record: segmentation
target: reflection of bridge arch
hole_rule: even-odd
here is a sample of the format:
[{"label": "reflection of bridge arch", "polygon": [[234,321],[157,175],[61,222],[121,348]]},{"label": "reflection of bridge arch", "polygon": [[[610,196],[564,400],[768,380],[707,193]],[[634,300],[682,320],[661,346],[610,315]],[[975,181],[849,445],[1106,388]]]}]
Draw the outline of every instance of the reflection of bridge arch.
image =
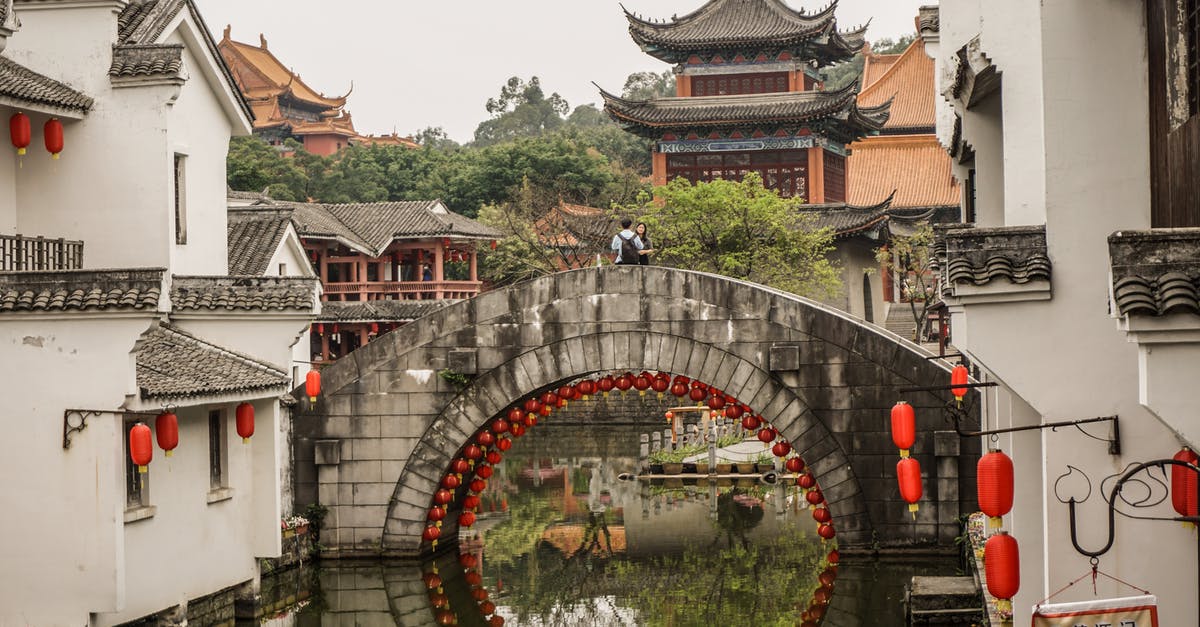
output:
[{"label": "reflection of bridge arch", "polygon": [[[313,459],[304,447],[314,440],[328,440],[318,452],[337,449],[336,460],[322,454],[316,482],[304,486],[304,468],[297,468],[299,501],[310,499],[319,484],[322,503],[330,508],[331,547],[338,551],[417,555],[432,495],[453,456],[476,431],[523,397],[599,371],[663,371],[695,378],[733,394],[771,422],[806,461],[824,491],[843,544],[943,542],[957,535],[958,491],[937,492],[938,484],[957,487],[957,472],[929,477],[920,523],[914,525],[895,494],[894,459],[886,424],[887,411],[897,398],[894,387],[942,382],[947,373],[917,348],[882,330],[808,300],[759,286],[712,275],[670,269],[617,267],[571,271],[537,279],[448,307],[385,336],[325,370],[326,395],[317,409],[297,419],[298,460]],[[934,463],[932,435],[937,411],[918,412],[921,437],[913,450],[928,474],[960,464]],[[457,389],[432,373],[445,367],[474,377],[464,389]]]}]

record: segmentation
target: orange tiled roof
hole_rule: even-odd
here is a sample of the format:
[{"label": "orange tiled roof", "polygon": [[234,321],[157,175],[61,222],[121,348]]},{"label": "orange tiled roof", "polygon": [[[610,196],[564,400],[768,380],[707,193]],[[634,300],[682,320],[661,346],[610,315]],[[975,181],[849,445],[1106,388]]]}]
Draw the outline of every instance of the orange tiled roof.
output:
[{"label": "orange tiled roof", "polygon": [[935,123],[934,78],[934,61],[925,53],[923,40],[917,38],[901,55],[868,55],[864,63],[863,85],[858,96],[858,107],[877,106],[894,97],[887,122],[884,126],[885,133],[890,129],[917,128],[933,128]]},{"label": "orange tiled roof", "polygon": [[951,159],[932,133],[919,135],[899,135],[870,137],[850,144],[851,154],[847,161],[847,178],[849,185],[847,202],[856,205],[867,205],[880,202],[895,190],[896,194],[891,206],[895,208],[958,205],[960,201],[959,187],[951,175]]},{"label": "orange tiled roof", "polygon": [[418,148],[421,146],[410,137],[403,137],[393,133],[388,135],[360,135],[354,138],[354,143],[366,145],[370,145],[401,146],[411,148]]},{"label": "orange tiled roof", "polygon": [[562,202],[534,223],[532,227],[543,245],[557,247],[574,247],[579,246],[580,242],[566,222],[571,218],[595,218],[599,224],[607,225],[610,220],[604,220],[605,212],[601,209],[593,207]]},{"label": "orange tiled roof", "polygon": [[223,40],[217,45],[230,68],[239,86],[248,99],[276,96],[287,90],[297,99],[325,108],[337,109],[345,105],[347,97],[329,98],[316,91],[304,83],[297,74],[293,73],[267,49],[265,38],[261,38],[262,46],[257,46],[235,41],[229,38],[229,30],[227,27]]}]

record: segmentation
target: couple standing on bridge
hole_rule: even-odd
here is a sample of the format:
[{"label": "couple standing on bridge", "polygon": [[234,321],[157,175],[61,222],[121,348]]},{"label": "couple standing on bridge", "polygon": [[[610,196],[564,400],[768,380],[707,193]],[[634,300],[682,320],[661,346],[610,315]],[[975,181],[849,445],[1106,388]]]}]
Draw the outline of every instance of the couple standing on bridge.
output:
[{"label": "couple standing on bridge", "polygon": [[645,223],[638,223],[636,229],[631,230],[632,221],[629,217],[621,220],[622,231],[613,237],[610,248],[618,253],[614,264],[625,265],[649,265],[649,255],[656,252],[652,247]]}]

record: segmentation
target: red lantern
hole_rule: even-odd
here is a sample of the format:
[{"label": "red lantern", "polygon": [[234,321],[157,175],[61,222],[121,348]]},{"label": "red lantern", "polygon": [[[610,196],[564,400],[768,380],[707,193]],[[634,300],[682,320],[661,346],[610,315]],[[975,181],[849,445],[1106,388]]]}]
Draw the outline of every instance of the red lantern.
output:
[{"label": "red lantern", "polygon": [[470,465],[464,458],[456,458],[451,464],[451,470],[458,474],[464,474],[469,471]]},{"label": "red lantern", "polygon": [[[500,438],[497,443],[497,448],[501,451],[507,451],[511,449],[512,445],[511,439],[507,438]],[[512,425],[515,427],[520,425]]]},{"label": "red lantern", "polygon": [[441,529],[435,525],[431,525],[426,527],[423,533],[423,540],[430,542],[436,541],[440,537]]},{"label": "red lantern", "polygon": [[827,562],[831,565],[835,565],[839,564],[840,560],[840,555],[837,550],[832,550],[827,556]]},{"label": "red lantern", "polygon": [[742,418],[742,426],[744,430],[751,431],[756,429],[760,426],[761,422],[758,418],[752,415],[747,415]]},{"label": "red lantern", "polygon": [[167,457],[172,456],[174,450],[178,445],[179,440],[178,431],[178,420],[176,414],[169,412],[164,412],[157,416],[154,429],[156,437],[159,447],[163,449]]},{"label": "red lantern", "polygon": [[10,117],[10,135],[13,146],[17,148],[17,155],[24,155],[31,140],[31,127],[29,117],[23,113],[19,112]]},{"label": "red lantern", "polygon": [[574,389],[572,386],[568,386],[564,385],[558,389],[557,394],[560,398],[565,399],[572,397],[574,394]]},{"label": "red lantern", "polygon": [[682,397],[689,393],[686,385],[682,383],[677,382],[672,385],[670,389],[672,394],[678,397]]},{"label": "red lantern", "polygon": [[600,379],[597,384],[600,391],[606,396],[613,388],[615,384],[613,377],[611,375],[607,375]]},{"label": "red lantern", "polygon": [[494,613],[495,609],[495,605],[490,601],[483,601],[479,606],[481,614],[485,616],[489,615]]},{"label": "red lantern", "polygon": [[481,465],[476,471],[476,475],[484,479],[488,479],[492,476],[494,472],[492,467],[487,465]]},{"label": "red lantern", "polygon": [[744,411],[741,405],[733,404],[726,409],[726,416],[731,419],[736,420],[742,417]]},{"label": "red lantern", "polygon": [[464,509],[469,509],[473,510],[479,507],[481,501],[479,497],[475,495],[469,494],[465,496],[464,495],[462,504]]},{"label": "red lantern", "polygon": [[478,602],[486,601],[488,597],[488,593],[487,588],[479,587],[472,590],[471,593],[472,597]]},{"label": "red lantern", "polygon": [[1011,458],[998,449],[992,449],[977,462],[977,497],[980,510],[989,517],[989,523],[992,528],[1000,528],[1002,521],[1002,517],[1011,510],[1014,498],[1014,466]]},{"label": "red lantern", "polygon": [[698,387],[693,387],[689,392],[689,398],[693,401],[698,403],[704,401],[708,394],[706,390],[702,388]]},{"label": "red lantern", "polygon": [[440,507],[434,507],[429,510],[428,519],[432,521],[438,522],[443,520],[445,516],[445,510]]},{"label": "red lantern", "polygon": [[667,390],[670,386],[668,379],[664,377],[655,377],[651,383],[652,389],[661,397]]},{"label": "red lantern", "polygon": [[508,421],[514,423],[519,421],[523,418],[524,412],[518,407],[512,407],[507,413]]},{"label": "red lantern", "polygon": [[239,436],[243,438],[243,443],[248,443],[250,438],[253,436],[255,427],[254,407],[249,403],[243,402],[236,407],[236,429]]},{"label": "red lantern", "polygon": [[832,587],[836,579],[836,570],[829,568],[824,569],[818,577],[818,581],[822,584],[823,587]]},{"label": "red lantern", "polygon": [[584,400],[585,400],[596,391],[596,384],[590,380],[585,379],[578,384],[577,388]]},{"label": "red lantern", "polygon": [[540,401],[535,398],[529,398],[524,403],[524,408],[525,412],[530,413],[535,413],[540,410],[541,405]]},{"label": "red lantern", "polygon": [[492,615],[489,621],[489,627],[503,627],[505,620],[504,618],[498,615]]},{"label": "red lantern", "polygon": [[445,505],[449,503],[453,500],[453,493],[450,491],[443,488],[435,492],[434,498],[434,502],[439,505]]},{"label": "red lantern", "polygon": [[[967,367],[963,364],[959,364],[952,369],[951,378],[951,386],[964,386],[968,384],[969,376]],[[968,388],[964,387],[954,387],[950,390],[960,404],[963,397],[967,392]]]},{"label": "red lantern", "polygon": [[765,444],[765,443],[769,443],[775,438],[775,434],[773,429],[769,427],[760,430],[757,435],[758,439]]},{"label": "red lantern", "polygon": [[710,409],[717,410],[721,409],[725,407],[725,400],[723,396],[718,394],[712,394],[707,400],[707,404]]},{"label": "red lantern", "polygon": [[510,433],[515,437],[520,437],[525,434],[526,428],[523,424],[519,423],[515,423],[510,426]]},{"label": "red lantern", "polygon": [[818,535],[826,540],[832,539],[836,534],[834,527],[831,524],[825,523],[818,526]]},{"label": "red lantern", "polygon": [[320,394],[321,390],[321,377],[319,373],[316,369],[312,369],[307,373],[305,382],[306,394],[310,400],[310,404],[315,404],[317,398]]},{"label": "red lantern", "polygon": [[473,586],[478,586],[482,584],[482,578],[481,574],[477,571],[468,571],[464,576],[464,580],[468,585]]},{"label": "red lantern", "polygon": [[615,383],[616,387],[622,392],[628,391],[633,385],[633,378],[629,373],[625,373],[616,378]]},{"label": "red lantern", "polygon": [[553,409],[551,405],[542,405],[538,413],[543,417],[547,417],[551,415]]},{"label": "red lantern", "polygon": [[489,447],[495,443],[495,435],[490,431],[481,431],[476,438],[477,443],[484,447]]},{"label": "red lantern", "polygon": [[919,463],[915,458],[905,457],[898,461],[896,469],[901,496],[909,505],[909,510],[914,520],[919,506],[917,504],[922,496],[922,488],[921,473]]},{"label": "red lantern", "polygon": [[503,418],[499,418],[492,422],[491,427],[492,431],[497,434],[501,434],[507,432],[509,429],[509,423],[505,420]]},{"label": "red lantern", "polygon": [[461,484],[461,480],[457,474],[448,474],[442,478],[441,486],[449,490],[456,490]]},{"label": "red lantern", "polygon": [[790,457],[785,461],[785,466],[788,471],[794,473],[799,473],[804,469],[805,465],[804,461],[799,457]]},{"label": "red lantern", "polygon": [[477,564],[477,559],[475,555],[470,553],[461,553],[458,558],[461,566],[467,569],[474,568]]},{"label": "red lantern", "polygon": [[[1171,464],[1171,489],[1172,505],[1175,511],[1181,516],[1197,516],[1198,509],[1197,494],[1197,473],[1189,468],[1173,464]],[[1173,456],[1173,460],[1188,463],[1194,466],[1200,465],[1200,458],[1191,448],[1185,447]]]},{"label": "red lantern", "polygon": [[984,551],[985,574],[989,593],[1000,601],[997,609],[1006,610],[1011,609],[1011,600],[1018,592],[1020,583],[1019,564],[1019,551],[1017,541],[1005,531],[999,531],[987,540]]},{"label": "red lantern", "polygon": [[495,451],[489,451],[486,456],[487,463],[494,465],[499,464],[502,460],[502,456],[499,452]]},{"label": "red lantern", "polygon": [[797,479],[797,485],[802,488],[807,490],[812,488],[816,485],[815,478],[810,474],[805,473],[798,476]]},{"label": "red lantern", "polygon": [[819,523],[827,523],[831,521],[831,512],[825,507],[818,507],[812,511],[812,515],[815,521]]},{"label": "red lantern", "polygon": [[477,493],[481,493],[485,490],[487,486],[487,482],[482,479],[475,479],[469,484],[469,489],[473,492]]},{"label": "red lantern", "polygon": [[807,492],[805,497],[808,502],[813,505],[817,505],[825,501],[822,491],[820,489],[814,488]]},{"label": "red lantern", "polygon": [[640,375],[634,379],[633,384],[635,388],[639,391],[639,395],[644,395],[646,390],[650,388],[651,382],[648,376]]},{"label": "red lantern", "polygon": [[52,155],[52,159],[57,160],[64,147],[63,130],[62,123],[56,118],[50,118],[44,125],[44,143],[47,151]]},{"label": "red lantern", "polygon": [[786,457],[791,451],[791,447],[789,443],[785,441],[778,441],[772,448],[773,454],[777,457]]},{"label": "red lantern", "polygon": [[667,422],[672,422],[675,416],[674,412],[670,411],[666,411],[668,412],[665,412],[664,416]]},{"label": "red lantern", "polygon": [[543,393],[540,397],[540,401],[543,406],[548,405],[552,405],[556,402],[557,398],[555,394],[551,390]]},{"label": "red lantern", "polygon": [[893,442],[900,450],[900,454],[902,458],[908,457],[909,451],[915,442],[915,414],[912,406],[903,401],[898,401],[891,410],[891,430]]},{"label": "red lantern", "polygon": [[[319,323],[317,324],[316,325],[316,333],[320,336],[324,335],[325,331],[323,323]],[[314,251],[314,257],[316,253]]]},{"label": "red lantern", "polygon": [[423,578],[425,584],[429,590],[435,590],[443,585],[442,577],[436,573],[430,572],[424,575]]},{"label": "red lantern", "polygon": [[146,473],[153,457],[153,451],[150,428],[143,423],[139,422],[130,429],[129,436],[129,448],[131,460],[137,465],[140,473]]},{"label": "red lantern", "polygon": [[470,527],[475,523],[476,517],[474,513],[470,511],[465,511],[460,514],[458,518],[458,523],[460,527]]},{"label": "red lantern", "polygon": [[481,448],[474,444],[470,444],[464,448],[463,454],[466,459],[469,460],[469,464],[475,460],[480,458],[482,454]]}]

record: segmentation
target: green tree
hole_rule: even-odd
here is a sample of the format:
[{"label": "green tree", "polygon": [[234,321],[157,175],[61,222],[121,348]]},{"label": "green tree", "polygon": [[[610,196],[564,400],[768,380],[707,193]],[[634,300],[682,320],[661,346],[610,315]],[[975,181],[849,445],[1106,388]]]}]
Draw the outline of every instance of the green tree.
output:
[{"label": "green tree", "polygon": [[901,302],[907,302],[914,321],[914,336],[908,339],[917,342],[928,333],[929,313],[940,301],[937,291],[937,279],[932,269],[934,259],[931,253],[935,234],[931,225],[925,222],[911,235],[900,235],[893,233],[888,244],[875,250],[876,259],[884,270],[899,275],[901,282]]},{"label": "green tree", "polygon": [[645,200],[643,206],[621,213],[638,215],[648,226],[657,252],[656,259],[663,264],[715,273],[759,283],[814,298],[835,296],[841,289],[838,269],[826,254],[833,249],[831,230],[813,228],[798,207],[800,200],[782,198],[773,190],[766,189],[757,173],[749,173],[742,181],[718,180],[693,184],[681,178],[655,189],[656,201]]},{"label": "green tree", "polygon": [[873,54],[899,54],[904,52],[912,43],[918,35],[914,32],[901,36],[894,40],[890,38],[882,38],[872,43],[871,47]]},{"label": "green tree", "polygon": [[442,126],[428,126],[412,134],[412,137],[414,141],[424,147],[431,147],[446,150],[458,148],[460,145],[451,139]]},{"label": "green tree", "polygon": [[674,72],[669,69],[660,73],[646,71],[634,73],[628,76],[621,94],[623,98],[635,100],[647,100],[660,97],[671,97],[676,95],[676,82]]},{"label": "green tree", "polygon": [[564,122],[563,117],[569,110],[569,104],[556,92],[547,97],[541,87],[539,77],[533,76],[527,83],[514,75],[502,87],[499,97],[487,100],[485,109],[494,117],[481,123],[475,131],[475,145],[485,146],[520,137],[533,137],[561,127]]},{"label": "green tree", "polygon": [[272,197],[284,200],[303,200],[302,190],[305,188],[306,174],[296,161],[283,156],[280,150],[257,137],[231,137],[227,163],[227,175],[228,185],[233,189],[241,191],[254,191],[267,190]]},{"label": "green tree", "polygon": [[823,68],[820,70],[825,91],[835,91],[841,89],[852,82],[859,80],[864,66],[864,58],[862,54],[856,54],[852,59]]}]

